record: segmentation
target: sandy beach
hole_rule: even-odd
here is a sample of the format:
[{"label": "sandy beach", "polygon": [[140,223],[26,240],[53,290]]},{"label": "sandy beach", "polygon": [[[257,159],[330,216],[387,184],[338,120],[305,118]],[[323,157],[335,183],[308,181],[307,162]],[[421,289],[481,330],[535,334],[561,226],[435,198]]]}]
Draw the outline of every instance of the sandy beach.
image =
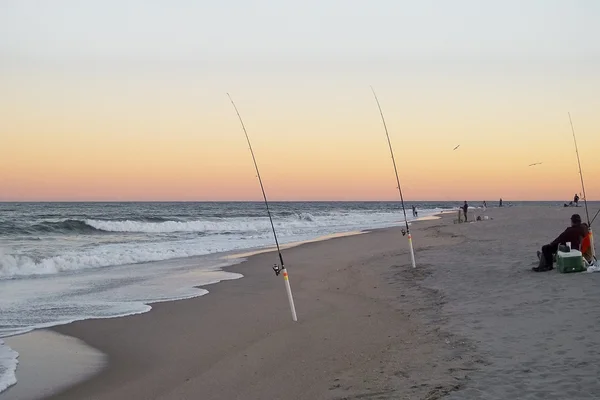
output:
[{"label": "sandy beach", "polygon": [[[557,400],[600,399],[600,272],[600,260],[593,263],[583,222],[592,223],[600,255],[599,119],[600,99],[600,1],[300,1],[0,1],[0,400]],[[573,253],[558,258],[556,269],[539,263],[553,257],[556,237],[583,249],[592,269],[576,273],[559,273],[588,267]],[[285,261],[286,275],[277,277],[272,267]],[[459,221],[462,206],[469,222]]]},{"label": "sandy beach", "polygon": [[122,318],[83,321],[55,328],[57,332],[77,338],[108,355],[108,366],[92,378],[50,398],[55,399],[393,399],[533,399],[598,398],[600,394],[600,336],[595,322],[599,316],[597,287],[600,273],[560,274],[556,272],[532,273],[536,249],[556,236],[566,226],[573,209],[546,207],[514,207],[486,211],[491,220],[465,224],[453,224],[454,214],[447,214],[441,219],[415,223],[413,229],[418,268],[410,268],[406,240],[396,228],[301,245],[284,251],[300,320],[292,323],[282,281],[269,269],[274,260],[274,253],[258,254],[229,270],[244,274],[244,278],[207,287],[211,294],[195,299],[155,304],[149,313]]}]

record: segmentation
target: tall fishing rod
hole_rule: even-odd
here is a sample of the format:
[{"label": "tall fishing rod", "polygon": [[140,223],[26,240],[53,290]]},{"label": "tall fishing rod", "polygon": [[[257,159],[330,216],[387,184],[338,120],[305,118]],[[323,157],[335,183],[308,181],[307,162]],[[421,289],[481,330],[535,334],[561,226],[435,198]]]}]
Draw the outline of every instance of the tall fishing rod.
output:
[{"label": "tall fishing rod", "polygon": [[297,316],[288,276],[283,259],[279,243],[273,221],[266,194],[262,181],[257,163],[249,137],[246,128],[239,112],[231,96],[227,93],[228,98],[231,102],[238,117],[244,133],[247,140],[261,189],[266,209],[268,215],[274,238],[281,266],[276,264],[272,267],[277,277],[281,273],[282,273],[290,307],[293,321],[297,321]]},{"label": "tall fishing rod", "polygon": [[581,183],[583,194],[584,203],[588,225],[589,231],[591,235],[591,239],[590,241],[592,252],[594,259],[596,254],[595,252],[595,248],[592,229],[591,227],[591,223],[588,210],[587,199],[582,171],[578,149],[575,133],[571,116],[570,112],[568,112],[569,119],[573,137],[574,142],[578,164]]},{"label": "tall fishing rod", "polygon": [[591,221],[590,221],[587,203],[587,198],[585,189],[584,182],[580,160],[577,143],[573,125],[570,112],[568,114],[571,128],[574,141],[580,176],[584,202],[586,214],[588,224],[589,226]]},{"label": "tall fishing rod", "polygon": [[403,212],[406,229],[406,233],[408,236],[408,240],[411,258],[412,267],[416,269],[416,265],[412,239],[412,235],[411,235],[404,202],[403,195],[401,188],[398,172],[396,164],[393,150],[389,134],[385,120],[384,115],[377,96],[372,86],[371,88],[372,92],[376,101],[382,120],[387,139],[388,144],[393,164],[397,182],[397,186],[399,193]]}]

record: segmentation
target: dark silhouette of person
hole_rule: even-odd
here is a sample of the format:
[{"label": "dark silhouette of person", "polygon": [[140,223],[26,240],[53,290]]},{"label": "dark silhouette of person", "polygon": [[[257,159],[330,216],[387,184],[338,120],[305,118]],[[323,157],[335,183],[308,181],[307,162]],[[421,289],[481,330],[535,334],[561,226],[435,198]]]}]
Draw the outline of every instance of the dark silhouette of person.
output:
[{"label": "dark silhouette of person", "polygon": [[500,198],[499,203],[499,207],[503,207],[503,202],[502,198]]},{"label": "dark silhouette of person", "polygon": [[412,208],[413,215],[414,217],[418,217],[418,212],[415,205],[413,205]]},{"label": "dark silhouette of person", "polygon": [[464,214],[465,220],[466,223],[468,219],[467,218],[468,206],[469,208],[467,201],[465,200],[463,205],[462,208]]},{"label": "dark silhouette of person", "polygon": [[575,194],[574,199],[573,201],[576,207],[578,206],[578,202],[580,198],[579,197],[577,194]]},{"label": "dark silhouette of person", "polygon": [[571,217],[571,226],[561,233],[555,240],[548,244],[544,245],[538,255],[540,258],[540,262],[538,266],[533,268],[533,271],[538,272],[548,271],[553,269],[553,259],[554,255],[558,250],[559,245],[563,245],[570,241],[572,250],[573,249],[579,250],[585,234],[580,215],[575,213]]}]

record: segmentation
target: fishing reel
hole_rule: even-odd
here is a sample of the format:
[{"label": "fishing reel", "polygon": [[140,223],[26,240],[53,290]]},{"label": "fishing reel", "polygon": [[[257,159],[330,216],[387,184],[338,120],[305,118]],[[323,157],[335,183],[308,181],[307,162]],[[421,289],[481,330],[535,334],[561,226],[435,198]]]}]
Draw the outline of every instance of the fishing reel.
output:
[{"label": "fishing reel", "polygon": [[403,227],[401,230],[402,236],[405,236],[407,232],[406,231]]},{"label": "fishing reel", "polygon": [[274,264],[272,268],[274,271],[276,275],[276,276],[280,276],[279,275],[282,269],[278,264]]}]

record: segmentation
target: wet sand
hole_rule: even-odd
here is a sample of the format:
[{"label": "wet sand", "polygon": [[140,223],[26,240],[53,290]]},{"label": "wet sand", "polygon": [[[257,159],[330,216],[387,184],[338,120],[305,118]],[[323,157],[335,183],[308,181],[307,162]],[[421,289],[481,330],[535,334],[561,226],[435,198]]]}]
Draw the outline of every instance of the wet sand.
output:
[{"label": "wet sand", "polygon": [[19,382],[0,395],[0,400],[35,400],[50,396],[63,390],[77,382],[81,382],[91,377],[106,366],[106,355],[75,338],[59,334],[49,330],[39,330],[22,335],[7,338],[3,338],[10,347],[19,352],[18,376]]}]

